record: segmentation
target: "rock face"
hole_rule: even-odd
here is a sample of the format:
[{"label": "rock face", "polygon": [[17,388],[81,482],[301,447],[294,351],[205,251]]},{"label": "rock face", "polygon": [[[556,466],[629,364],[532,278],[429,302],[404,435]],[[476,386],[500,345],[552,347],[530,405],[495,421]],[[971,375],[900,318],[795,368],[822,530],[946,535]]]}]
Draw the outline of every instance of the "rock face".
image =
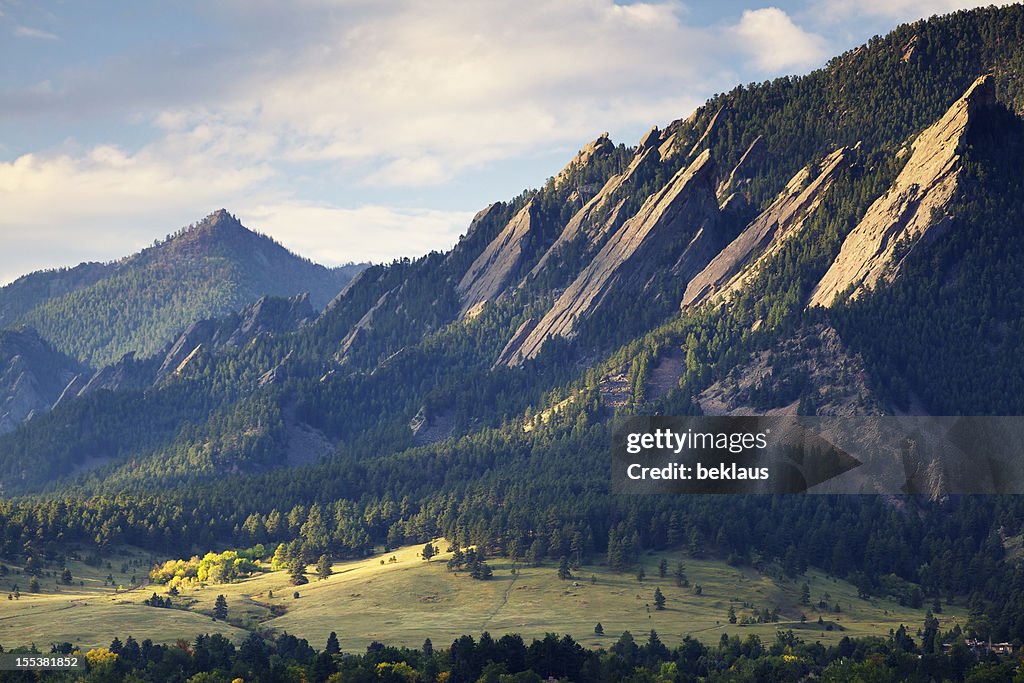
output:
[{"label": "rock face", "polygon": [[621,226],[628,217],[622,209],[628,195],[660,161],[658,130],[655,128],[643,137],[629,165],[624,171],[609,178],[604,185],[569,221],[559,236],[530,272],[528,277],[535,277],[545,269],[557,262],[560,252],[570,244],[585,239],[584,252],[601,242],[604,237]]},{"label": "rock face", "polygon": [[493,366],[508,365],[512,364],[520,348],[539,323],[536,318],[530,318],[521,324],[502,350]]},{"label": "rock face", "polygon": [[335,361],[340,364],[347,362],[352,347],[373,328],[373,323],[376,313],[386,304],[389,299],[400,288],[396,287],[384,293],[375,303],[356,323],[343,339],[335,356]]},{"label": "rock face", "polygon": [[31,329],[0,331],[0,435],[12,431],[22,422],[38,414],[47,412],[60,397],[62,391],[83,368],[76,362],[54,350]]},{"label": "rock face", "polygon": [[[508,289],[520,283],[526,274],[524,266],[549,246],[539,235],[537,211],[532,200],[512,217],[505,226],[472,263],[456,287],[462,303],[461,314],[464,318],[473,318],[486,302],[496,300]],[[565,228],[557,244],[561,244],[575,237],[593,208],[602,204],[601,198],[611,181],[594,197],[589,197],[595,189],[587,187],[569,187],[575,173],[614,152],[614,145],[606,132],[581,149],[571,161],[552,179],[555,189],[569,193],[568,202],[583,203],[579,219]],[[467,239],[475,232],[475,227],[486,218],[493,207],[488,207],[474,218]],[[539,265],[533,269],[534,274],[544,267]]]},{"label": "rock face", "polygon": [[812,178],[812,167],[806,167],[796,174],[769,207],[750,223],[739,236],[711,260],[707,267],[690,281],[683,296],[681,308],[696,306],[715,296],[721,299],[733,292],[754,277],[765,260],[775,254],[786,240],[801,229],[808,218],[818,206],[844,168],[849,164],[853,152],[847,148],[842,148],[829,155],[820,165],[820,170]]},{"label": "rock face", "polygon": [[606,132],[581,149],[577,154],[554,178],[555,187],[560,188],[569,180],[574,170],[587,166],[593,159],[606,155],[614,150],[614,145],[609,138],[608,133]]},{"label": "rock face", "polygon": [[972,118],[979,109],[992,106],[995,102],[993,77],[987,75],[977,79],[960,99],[956,101],[942,117],[915,140],[912,154],[892,186],[870,206],[864,217],[846,238],[838,256],[811,295],[809,306],[829,306],[849,290],[853,299],[883,280],[891,281],[899,273],[901,258],[894,258],[897,245],[901,240],[917,241],[928,231],[947,221],[943,216],[944,209],[957,189],[961,167],[961,151]]},{"label": "rock face", "polygon": [[694,156],[705,142],[706,142],[713,133],[715,131],[718,120],[723,111],[723,108],[719,108],[711,118],[704,131],[700,137],[690,150],[690,157]]},{"label": "rock face", "polygon": [[766,156],[766,151],[763,137],[758,135],[744,153],[728,177],[720,183],[717,189],[717,196],[721,202],[734,193],[741,190],[743,185],[747,184],[754,175]]},{"label": "rock face", "polygon": [[171,344],[164,356],[155,378],[156,384],[181,370],[202,350],[212,350],[229,346],[243,346],[262,334],[283,334],[296,330],[314,320],[316,316],[307,294],[300,294],[290,298],[262,297],[254,303],[246,306],[238,312],[220,319],[198,321],[192,325]]},{"label": "rock face", "polygon": [[715,230],[719,213],[713,185],[713,170],[709,152],[705,151],[687,168],[680,170],[667,185],[647,199],[636,214],[613,235],[516,349],[506,348],[503,354],[508,365],[514,365],[537,355],[546,339],[557,336],[572,338],[578,322],[592,315],[613,292],[627,291],[642,294],[646,282],[666,259],[675,274],[685,278],[700,270],[719,247]]},{"label": "rock face", "polygon": [[560,252],[570,244],[579,241],[584,241],[584,251],[588,251],[596,246],[611,232],[621,226],[629,217],[623,207],[632,190],[643,181],[643,177],[658,163],[657,136],[648,133],[641,141],[636,153],[626,170],[610,177],[597,194],[569,219],[557,240],[532,269],[527,276],[536,276],[546,268],[557,262]]},{"label": "rock face", "polygon": [[521,275],[520,268],[529,255],[534,236],[530,229],[533,219],[533,203],[529,201],[509,222],[496,238],[492,240],[472,264],[457,286],[464,315],[471,309],[485,302],[494,300],[504,289]]}]

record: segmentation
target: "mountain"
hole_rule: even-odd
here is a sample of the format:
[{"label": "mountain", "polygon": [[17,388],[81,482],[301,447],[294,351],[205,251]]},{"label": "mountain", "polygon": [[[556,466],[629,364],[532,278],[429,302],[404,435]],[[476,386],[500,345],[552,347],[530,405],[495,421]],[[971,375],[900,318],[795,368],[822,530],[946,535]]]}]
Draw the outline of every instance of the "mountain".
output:
[{"label": "mountain", "polygon": [[228,313],[265,295],[287,297],[306,292],[315,308],[323,308],[364,266],[347,266],[329,269],[293,255],[268,237],[251,232],[224,210],[217,211],[204,220],[135,255],[110,264],[86,264],[67,270],[28,274],[0,290],[0,325],[24,324],[31,327],[61,351],[92,367],[100,368],[131,352],[141,358],[153,354],[196,320]]},{"label": "mountain", "polygon": [[[1005,545],[1024,530],[1024,503],[1015,497],[952,497],[937,483],[929,497],[612,496],[606,463],[612,416],[633,414],[1024,415],[1024,71],[1024,6],[978,9],[905,25],[805,75],[734,88],[675,121],[654,128],[633,147],[599,136],[542,186],[481,210],[453,250],[366,268],[315,317],[302,299],[268,299],[232,314],[192,315],[141,352],[95,373],[73,397],[0,438],[0,484],[26,498],[0,512],[6,547],[21,553],[25,540],[56,535],[101,547],[123,541],[163,551],[279,543],[303,557],[364,555],[374,546],[424,542],[438,536],[512,558],[601,557],[618,571],[637,566],[647,549],[677,547],[796,577],[808,563],[856,583],[864,596],[913,585],[919,596],[971,599],[973,632],[997,639],[1024,638],[1018,570]],[[213,266],[243,272],[229,257],[257,239],[221,214],[128,261],[139,284],[176,254],[181,280],[209,284]],[[20,315],[27,324],[69,297],[87,311],[124,280],[111,276]],[[59,349],[80,334],[73,317],[38,328]],[[127,349],[120,328],[106,324],[114,335],[96,349]],[[235,246],[215,257],[208,232]],[[162,308],[139,302],[134,320]],[[264,267],[264,292],[281,273]]]}]

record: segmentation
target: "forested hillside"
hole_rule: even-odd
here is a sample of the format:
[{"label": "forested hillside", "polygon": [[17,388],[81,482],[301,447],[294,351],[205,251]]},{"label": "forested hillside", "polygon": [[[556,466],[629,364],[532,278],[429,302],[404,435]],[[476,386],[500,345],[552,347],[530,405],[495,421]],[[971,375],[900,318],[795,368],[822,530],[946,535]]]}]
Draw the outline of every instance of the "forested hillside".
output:
[{"label": "forested hillside", "polygon": [[362,269],[359,265],[328,269],[294,255],[268,238],[249,231],[223,209],[135,255],[110,265],[86,264],[69,270],[34,273],[0,289],[0,325],[23,324],[34,328],[57,349],[96,369],[120,359],[127,352],[142,358],[154,354],[191,323],[201,319],[229,313],[265,295],[288,296],[308,292],[315,307],[322,308]]}]

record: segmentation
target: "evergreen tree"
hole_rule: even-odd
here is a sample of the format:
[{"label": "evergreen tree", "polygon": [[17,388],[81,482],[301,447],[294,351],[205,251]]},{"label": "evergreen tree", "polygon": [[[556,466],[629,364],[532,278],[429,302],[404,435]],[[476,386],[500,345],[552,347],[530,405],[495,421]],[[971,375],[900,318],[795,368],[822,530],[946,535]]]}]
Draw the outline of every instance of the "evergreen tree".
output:
[{"label": "evergreen tree", "polygon": [[558,575],[559,579],[563,580],[567,580],[572,578],[569,566],[568,558],[566,556],[562,556],[559,564],[558,571]]},{"label": "evergreen tree", "polygon": [[302,585],[308,583],[308,580],[305,575],[306,566],[304,561],[300,558],[292,558],[288,564],[288,571],[292,585]]},{"label": "evergreen tree", "polygon": [[225,595],[219,594],[216,599],[213,614],[214,618],[222,621],[226,620],[228,615],[228,607]]},{"label": "evergreen tree", "polygon": [[687,587],[689,583],[683,563],[679,562],[676,567],[674,573],[677,587]]},{"label": "evergreen tree", "polygon": [[665,595],[661,592],[660,588],[656,587],[654,594],[654,603],[657,610],[664,610],[666,601]]},{"label": "evergreen tree", "polygon": [[320,580],[323,580],[331,576],[333,573],[330,560],[326,554],[320,556],[317,565],[317,575]]},{"label": "evergreen tree", "polygon": [[336,654],[340,653],[340,644],[336,632],[331,631],[326,642],[325,652],[329,654]]}]

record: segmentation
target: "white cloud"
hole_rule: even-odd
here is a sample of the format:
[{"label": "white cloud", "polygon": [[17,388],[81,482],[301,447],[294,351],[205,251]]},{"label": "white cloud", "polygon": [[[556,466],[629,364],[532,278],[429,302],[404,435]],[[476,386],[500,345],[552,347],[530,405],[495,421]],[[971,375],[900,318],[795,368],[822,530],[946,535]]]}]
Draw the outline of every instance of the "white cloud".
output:
[{"label": "white cloud", "polygon": [[53,33],[25,26],[17,26],[14,30],[14,35],[18,37],[34,39],[51,40],[57,40],[59,39],[57,35]]},{"label": "white cloud", "polygon": [[754,64],[763,71],[778,72],[786,70],[803,69],[820,65],[827,56],[826,44],[822,38],[797,26],[785,12],[775,6],[761,9],[744,11],[734,30],[739,40],[737,41],[750,56]]},{"label": "white cloud", "polygon": [[[576,142],[600,130],[639,126],[688,113],[680,110],[680,93],[699,92],[716,67],[703,58],[713,46],[709,36],[681,25],[676,2],[619,6],[609,0],[507,3],[442,0],[430,3],[410,2],[384,4],[388,11],[361,17],[357,24],[337,17],[326,39],[272,64],[245,93],[259,92],[258,116],[249,122],[288,140],[290,159],[382,161],[363,181],[387,186],[433,184],[492,160],[525,154],[544,146]],[[227,106],[251,109],[245,99]],[[688,109],[699,102],[691,95],[685,105]]]},{"label": "white cloud", "polygon": [[391,207],[370,205],[350,209],[330,206],[290,202],[281,204],[259,205],[237,214],[243,224],[273,236],[290,249],[326,264],[337,265],[352,261],[388,262],[399,256],[417,257],[432,251],[451,248],[469,225],[474,212],[442,211],[426,209],[396,209]]},{"label": "white cloud", "polygon": [[879,17],[893,22],[902,21],[909,21],[952,12],[958,10],[1006,3],[996,3],[984,0],[825,0],[812,13],[822,24],[845,22],[858,17]]}]

